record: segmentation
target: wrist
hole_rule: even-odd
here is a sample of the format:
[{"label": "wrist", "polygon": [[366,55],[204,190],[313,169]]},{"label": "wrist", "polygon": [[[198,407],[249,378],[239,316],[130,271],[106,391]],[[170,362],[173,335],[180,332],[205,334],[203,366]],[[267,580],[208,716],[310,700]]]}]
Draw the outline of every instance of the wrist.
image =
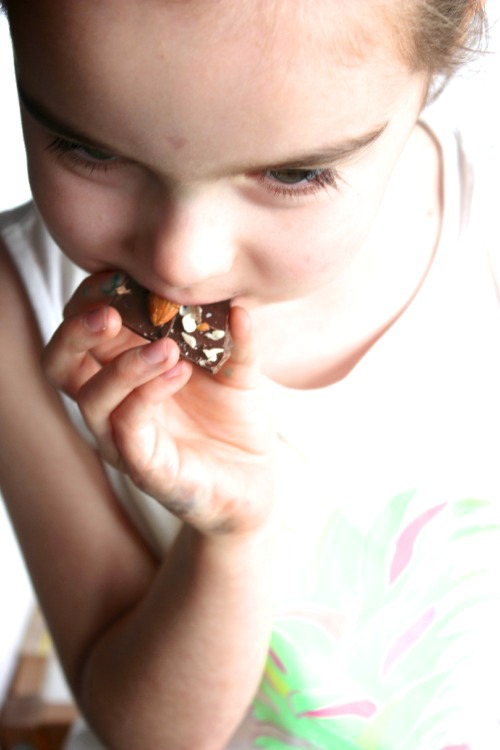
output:
[{"label": "wrist", "polygon": [[216,570],[222,575],[221,580],[227,580],[233,577],[241,584],[244,580],[249,582],[263,576],[268,579],[269,569],[270,553],[273,536],[273,525],[269,522],[256,528],[246,531],[227,531],[223,533],[206,535],[192,528],[187,531],[190,537],[189,544],[192,554],[199,562],[205,573],[207,569]]}]

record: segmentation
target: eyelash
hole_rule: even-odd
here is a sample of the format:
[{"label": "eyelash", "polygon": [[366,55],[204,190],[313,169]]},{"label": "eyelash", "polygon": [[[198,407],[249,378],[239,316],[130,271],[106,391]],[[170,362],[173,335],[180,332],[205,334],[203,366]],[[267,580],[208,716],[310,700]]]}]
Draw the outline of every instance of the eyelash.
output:
[{"label": "eyelash", "polygon": [[[318,193],[323,190],[330,188],[338,189],[338,185],[340,178],[339,172],[332,168],[317,168],[311,169],[268,170],[266,173],[258,173],[254,175],[259,181],[264,182],[267,187],[274,195],[295,198]],[[295,173],[299,179],[296,183],[291,183],[281,182],[276,176],[283,172],[291,173]]]},{"label": "eyelash", "polygon": [[[278,197],[295,198],[316,194],[329,188],[338,189],[339,173],[334,168],[315,168],[313,169],[297,169],[269,170],[263,173],[254,173],[250,176],[264,184],[265,188]],[[69,157],[76,166],[85,169],[91,174],[95,172],[105,172],[122,164],[121,158],[95,150],[95,153],[102,154],[102,159],[92,156],[92,150],[78,143],[59,136],[51,137],[47,150],[53,152],[59,157]],[[276,175],[285,173],[296,174],[299,179],[296,183],[281,182]]]},{"label": "eyelash", "polygon": [[95,150],[95,153],[101,154],[105,158],[101,159],[92,156],[92,150],[78,143],[58,136],[54,136],[50,141],[47,147],[47,150],[55,153],[58,158],[69,157],[76,166],[82,167],[91,173],[98,171],[106,172],[111,168],[121,165],[121,160],[117,157]]}]

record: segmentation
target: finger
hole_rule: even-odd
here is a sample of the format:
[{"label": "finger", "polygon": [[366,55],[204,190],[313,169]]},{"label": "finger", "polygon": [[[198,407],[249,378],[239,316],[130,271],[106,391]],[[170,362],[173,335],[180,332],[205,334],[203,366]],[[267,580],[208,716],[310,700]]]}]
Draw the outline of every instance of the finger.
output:
[{"label": "finger", "polygon": [[75,400],[82,385],[96,374],[100,369],[101,365],[93,355],[92,350],[115,337],[121,329],[121,319],[118,313],[107,305],[69,318],[61,324],[50,341],[45,348],[42,357],[42,366],[47,377],[52,384]]},{"label": "finger", "polygon": [[94,309],[99,306],[108,302],[119,293],[121,288],[123,288],[127,280],[127,275],[120,271],[105,271],[91,274],[82,282],[66,305],[64,311],[65,318],[70,317],[88,310]]},{"label": "finger", "polygon": [[165,337],[156,341],[125,352],[104,367],[90,380],[82,386],[78,395],[78,403],[87,425],[96,438],[101,448],[106,451],[106,457],[109,461],[112,441],[111,414],[138,389],[162,376],[162,380],[168,385],[162,391],[172,393],[179,389],[187,379],[190,369],[186,363],[179,361],[179,349],[174,342]]},{"label": "finger", "polygon": [[231,356],[227,362],[215,377],[232,387],[244,389],[256,387],[260,379],[260,368],[256,343],[252,328],[252,322],[249,314],[243,307],[233,306],[230,311],[229,323],[233,345]]},{"label": "finger", "polygon": [[192,364],[180,359],[173,370],[156,377],[137,389],[114,410],[111,419],[114,443],[119,454],[121,465],[128,473],[136,484],[147,492],[155,494],[156,497],[168,491],[174,481],[178,471],[179,454],[177,444],[172,434],[176,432],[177,415],[175,402],[169,402],[169,425],[172,429],[166,429],[158,415],[159,410],[163,411],[167,400],[181,390],[192,375],[193,369]]}]

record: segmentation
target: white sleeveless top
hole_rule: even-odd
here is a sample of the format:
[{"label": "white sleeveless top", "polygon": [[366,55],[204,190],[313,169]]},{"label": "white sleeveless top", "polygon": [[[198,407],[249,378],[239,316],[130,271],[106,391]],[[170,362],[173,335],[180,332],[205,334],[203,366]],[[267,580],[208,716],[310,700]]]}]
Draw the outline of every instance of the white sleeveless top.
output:
[{"label": "white sleeveless top", "polygon": [[[444,219],[439,247],[426,280],[408,308],[343,381],[325,388],[301,391],[267,383],[277,428],[277,477],[280,530],[269,566],[276,583],[275,620],[267,664],[257,696],[227,750],[306,748],[310,750],[491,750],[500,747],[500,309],[489,252],[491,217],[485,216],[479,186],[457,138],[438,135],[444,163]],[[45,342],[61,321],[63,307],[84,274],[60,253],[31,204],[5,214],[0,223],[2,237],[28,290]],[[122,503],[157,554],[161,555],[178,532],[179,522],[119,473],[109,468],[110,479]],[[74,403],[66,403],[77,429],[86,432]]]}]

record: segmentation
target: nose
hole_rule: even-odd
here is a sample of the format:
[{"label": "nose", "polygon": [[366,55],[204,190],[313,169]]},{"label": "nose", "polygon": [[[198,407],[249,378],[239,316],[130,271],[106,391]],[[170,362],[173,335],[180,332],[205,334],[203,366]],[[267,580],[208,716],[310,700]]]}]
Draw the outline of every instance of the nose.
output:
[{"label": "nose", "polygon": [[205,193],[199,192],[188,197],[168,198],[161,207],[156,207],[147,240],[148,244],[146,252],[149,259],[151,272],[172,288],[184,289],[198,285],[209,280],[229,273],[234,262],[235,243],[224,201],[216,190]]}]

